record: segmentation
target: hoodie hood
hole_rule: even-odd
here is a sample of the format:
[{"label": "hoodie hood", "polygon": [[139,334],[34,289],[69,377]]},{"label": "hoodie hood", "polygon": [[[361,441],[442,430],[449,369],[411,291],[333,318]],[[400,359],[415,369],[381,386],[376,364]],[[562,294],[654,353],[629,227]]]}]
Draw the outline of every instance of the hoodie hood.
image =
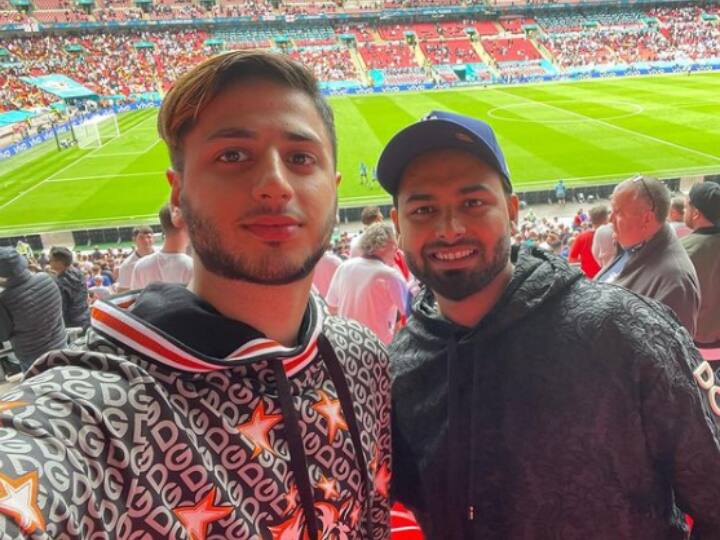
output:
[{"label": "hoodie hood", "polygon": [[447,340],[452,339],[461,343],[471,341],[480,334],[486,337],[496,334],[531,314],[581,278],[583,274],[579,269],[571,268],[562,258],[540,249],[534,248],[521,251],[515,264],[512,278],[497,304],[475,328],[467,328],[459,325],[442,316],[437,309],[434,294],[426,287],[413,303],[412,316],[406,330],[425,347],[432,349],[446,346]]},{"label": "hoodie hood", "polygon": [[181,285],[155,283],[140,291],[136,291],[96,302],[93,306],[91,324],[96,332],[157,363],[181,371],[201,373],[230,368],[271,358],[281,358],[287,377],[297,373],[312,362],[317,355],[317,340],[323,326],[323,313],[318,300],[313,296],[308,303],[299,335],[299,344],[295,347],[286,347],[266,337],[259,331],[244,323],[226,318],[211,306]]},{"label": "hoodie hood", "polygon": [[2,247],[0,250],[0,278],[6,279],[6,287],[13,286],[30,278],[32,274],[28,269],[28,263],[24,256],[20,255],[13,247]]}]

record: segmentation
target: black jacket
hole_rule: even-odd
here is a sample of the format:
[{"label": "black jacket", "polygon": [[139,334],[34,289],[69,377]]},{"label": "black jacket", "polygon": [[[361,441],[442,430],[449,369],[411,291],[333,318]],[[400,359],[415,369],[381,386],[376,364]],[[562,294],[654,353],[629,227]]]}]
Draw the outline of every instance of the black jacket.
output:
[{"label": "black jacket", "polygon": [[0,341],[9,340],[14,352],[24,371],[28,369],[34,360],[50,350],[62,348],[65,344],[66,335],[61,312],[61,296],[58,287],[52,278],[46,273],[33,274],[29,271],[26,259],[13,248],[0,248],[0,278],[4,279],[4,290],[0,290]]},{"label": "black jacket", "polygon": [[62,273],[57,276],[57,280],[62,296],[63,319],[67,327],[79,327],[86,329],[90,324],[90,316],[88,304],[88,294],[87,287],[82,274],[79,270],[71,266]]},{"label": "black jacket", "polygon": [[588,281],[559,258],[540,251],[521,253],[512,281],[494,309],[474,329],[461,328],[436,314],[431,293],[421,294],[408,325],[391,345],[393,391],[394,496],[415,510],[429,540],[595,539],[669,540],[685,538],[687,532],[681,510],[693,515],[698,539],[720,539],[720,449],[716,420],[692,376],[695,369],[703,385],[712,389],[712,372],[699,356],[687,332],[663,305],[615,286]]}]

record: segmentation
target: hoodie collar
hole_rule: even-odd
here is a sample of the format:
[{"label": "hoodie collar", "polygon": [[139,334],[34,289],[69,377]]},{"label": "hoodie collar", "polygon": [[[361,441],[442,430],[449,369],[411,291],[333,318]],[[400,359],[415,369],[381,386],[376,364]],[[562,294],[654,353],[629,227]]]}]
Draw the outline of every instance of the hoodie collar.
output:
[{"label": "hoodie collar", "polygon": [[442,316],[436,308],[434,295],[426,287],[416,300],[413,309],[413,319],[432,334],[445,339],[454,337],[460,341],[471,339],[481,332],[485,334],[498,332],[530,314],[550,299],[581,278],[583,274],[577,269],[571,268],[561,258],[538,248],[520,251],[514,267],[512,279],[494,307],[474,328],[467,328],[456,324]]},{"label": "hoodie collar", "polygon": [[317,355],[317,339],[323,324],[322,310],[314,296],[310,297],[301,326],[299,344],[295,347],[285,347],[246,324],[222,316],[210,305],[182,286],[174,285],[154,284],[141,291],[135,291],[105,300],[96,301],[93,306],[91,323],[94,330],[149,359],[176,370],[199,373],[221,370],[272,358],[281,358],[286,375],[292,376],[311,363]]}]

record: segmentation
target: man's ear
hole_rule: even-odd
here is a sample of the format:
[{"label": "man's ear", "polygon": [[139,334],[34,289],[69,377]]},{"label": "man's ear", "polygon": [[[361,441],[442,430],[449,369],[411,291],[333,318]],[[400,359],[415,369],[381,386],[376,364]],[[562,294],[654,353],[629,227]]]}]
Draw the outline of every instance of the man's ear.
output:
[{"label": "man's ear", "polygon": [[166,169],[166,178],[171,188],[170,204],[175,207],[179,207],[181,186],[182,182],[181,176],[178,172],[171,168]]},{"label": "man's ear", "polygon": [[336,172],[336,187],[340,185],[342,178],[342,176],[340,172]]},{"label": "man's ear", "polygon": [[507,196],[507,205],[510,221],[517,225],[518,221],[519,213],[519,197],[513,193]]},{"label": "man's ear", "polygon": [[390,217],[394,225],[395,230],[398,244],[401,248],[402,237],[400,229],[398,212],[396,207],[392,207],[390,211]]},{"label": "man's ear", "polygon": [[166,177],[171,187],[170,201],[172,222],[176,227],[181,228],[185,226],[185,222],[183,218],[180,206],[182,183],[182,175],[170,167],[166,172]]}]

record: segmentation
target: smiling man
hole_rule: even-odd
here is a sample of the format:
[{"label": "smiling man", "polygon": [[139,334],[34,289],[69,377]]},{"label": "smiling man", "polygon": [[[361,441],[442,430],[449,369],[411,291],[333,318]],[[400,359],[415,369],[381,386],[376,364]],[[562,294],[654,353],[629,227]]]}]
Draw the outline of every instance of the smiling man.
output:
[{"label": "smiling man", "polygon": [[88,350],[51,353],[35,364],[28,380],[0,402],[3,436],[0,442],[0,529],[13,538],[130,538],[203,540],[207,538],[380,539],[389,537],[389,382],[387,354],[375,336],[360,326],[326,314],[321,302],[310,294],[313,267],[327,248],[336,215],[336,148],[333,116],[310,72],[287,57],[260,52],[234,52],[208,60],[180,79],[166,97],[159,113],[159,130],[171,153],[171,198],[189,232],[194,253],[194,275],[188,286],[154,283],[142,291],[94,303]]},{"label": "smiling man", "polygon": [[541,250],[521,251],[516,261],[511,260],[510,233],[519,208],[503,153],[490,126],[479,120],[437,111],[396,134],[383,151],[378,165],[379,181],[395,200],[392,217],[412,272],[426,286],[414,303],[412,317],[390,346],[392,365],[394,497],[414,510],[429,540],[517,540],[571,538],[654,540],[684,538],[687,532],[683,511],[694,516],[697,538],[720,538],[720,518],[715,508],[720,494],[720,445],[713,415],[720,413],[711,371],[702,362],[688,335],[662,305],[615,286],[588,281],[561,259]]}]

